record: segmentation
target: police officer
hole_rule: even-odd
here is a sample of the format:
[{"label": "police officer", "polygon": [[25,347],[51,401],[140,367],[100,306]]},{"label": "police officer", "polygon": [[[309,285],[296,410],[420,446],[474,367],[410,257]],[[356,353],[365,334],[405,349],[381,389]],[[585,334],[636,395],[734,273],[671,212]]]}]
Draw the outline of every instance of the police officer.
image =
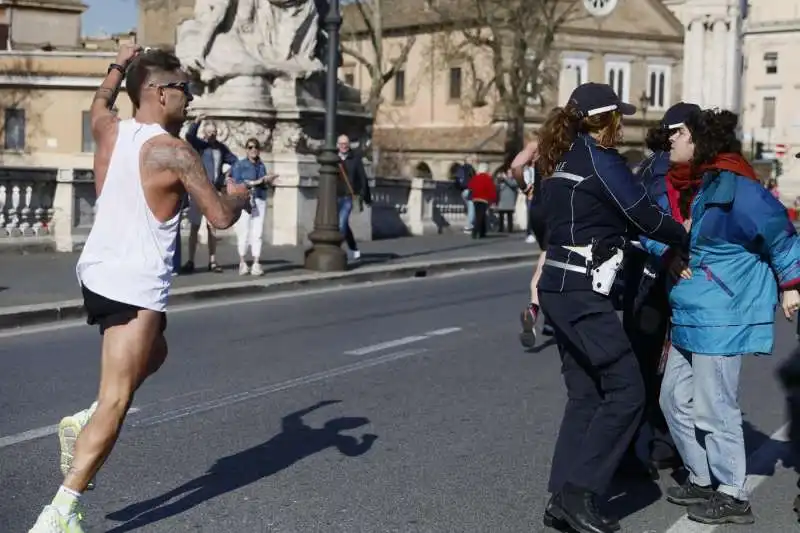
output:
[{"label": "police officer", "polygon": [[580,533],[605,533],[619,530],[618,520],[601,515],[595,498],[605,493],[616,469],[639,424],[644,402],[644,389],[637,361],[608,295],[620,263],[629,226],[679,250],[686,250],[689,239],[683,227],[650,202],[642,185],[637,183],[623,158],[614,147],[621,137],[621,116],[634,114],[637,108],[621,101],[608,84],[587,83],[576,88],[566,106],[553,111],[540,131],[540,167],[545,177],[542,184],[548,232],[548,252],[539,286],[540,302],[552,321],[561,359],[568,399],[553,458],[549,486],[552,496],[545,512],[545,524],[559,529],[568,525]]},{"label": "police officer", "polygon": [[[660,260],[639,249],[632,247],[626,250],[622,276],[624,280],[623,305],[623,324],[639,363],[645,387],[646,402],[643,420],[651,426],[653,437],[649,443],[651,465],[642,465],[635,453],[637,436],[633,438],[620,467],[622,473],[634,476],[642,475],[658,479],[658,469],[678,468],[681,460],[669,437],[667,425],[659,405],[660,379],[659,365],[668,328],[670,312],[666,284],[666,270],[660,267]],[[643,185],[652,201],[669,213],[666,178],[669,168],[670,136],[694,113],[700,113],[700,106],[679,101],[666,111],[659,125],[650,129],[647,134],[646,144],[653,154],[643,161],[634,178]]]}]

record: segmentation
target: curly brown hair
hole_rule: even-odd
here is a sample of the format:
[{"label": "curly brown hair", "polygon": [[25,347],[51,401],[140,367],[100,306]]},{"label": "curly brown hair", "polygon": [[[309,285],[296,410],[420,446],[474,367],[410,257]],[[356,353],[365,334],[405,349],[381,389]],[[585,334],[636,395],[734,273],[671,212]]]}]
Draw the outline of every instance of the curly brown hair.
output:
[{"label": "curly brown hair", "polygon": [[695,146],[692,165],[696,167],[713,162],[720,153],[734,153],[742,155],[742,145],[737,137],[738,115],[730,111],[714,109],[707,109],[691,116],[686,121],[686,126],[690,133]]},{"label": "curly brown hair", "polygon": [[544,178],[550,177],[555,170],[556,165],[580,133],[599,134],[598,142],[601,146],[614,147],[620,140],[620,130],[621,114],[616,111],[603,113],[593,116],[586,117],[574,106],[568,104],[564,107],[556,107],[551,111],[540,130],[539,151],[540,156],[537,166],[541,171]]},{"label": "curly brown hair", "polygon": [[670,152],[670,130],[664,127],[653,127],[648,130],[646,136],[645,143],[648,149],[654,152],[659,151]]}]

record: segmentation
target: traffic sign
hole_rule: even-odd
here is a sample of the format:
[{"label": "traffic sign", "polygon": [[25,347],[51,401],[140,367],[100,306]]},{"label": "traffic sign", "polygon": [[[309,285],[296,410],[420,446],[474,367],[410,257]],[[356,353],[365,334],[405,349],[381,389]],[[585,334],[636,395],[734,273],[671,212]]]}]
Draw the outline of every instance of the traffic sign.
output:
[{"label": "traffic sign", "polygon": [[775,145],[775,155],[778,157],[782,157],[786,155],[787,151],[788,148],[786,144],[780,144],[780,143]]}]

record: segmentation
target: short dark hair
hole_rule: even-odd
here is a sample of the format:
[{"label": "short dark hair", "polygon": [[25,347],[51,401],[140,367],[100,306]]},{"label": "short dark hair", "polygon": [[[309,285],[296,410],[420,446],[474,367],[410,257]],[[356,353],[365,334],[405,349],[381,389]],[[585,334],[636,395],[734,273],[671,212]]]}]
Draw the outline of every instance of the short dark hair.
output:
[{"label": "short dark hair", "polygon": [[260,143],[257,138],[253,137],[250,138],[249,137],[245,143],[245,147],[252,144],[253,145],[258,149],[260,150],[261,146]]},{"label": "short dark hair", "polygon": [[672,132],[666,128],[660,127],[652,127],[647,132],[645,142],[648,149],[655,152],[658,151],[670,151],[670,143],[669,138]]},{"label": "short dark hair", "polygon": [[713,109],[707,109],[688,118],[686,125],[692,136],[692,140],[695,146],[693,164],[697,166],[712,162],[720,153],[732,153],[741,154],[742,146],[737,136],[738,115],[730,111]]},{"label": "short dark hair", "polygon": [[138,55],[131,63],[128,67],[126,77],[126,89],[132,103],[135,108],[139,108],[141,104],[141,96],[142,90],[153,74],[161,72],[169,73],[181,70],[181,65],[180,61],[174,54],[164,50],[158,49],[150,49]]}]

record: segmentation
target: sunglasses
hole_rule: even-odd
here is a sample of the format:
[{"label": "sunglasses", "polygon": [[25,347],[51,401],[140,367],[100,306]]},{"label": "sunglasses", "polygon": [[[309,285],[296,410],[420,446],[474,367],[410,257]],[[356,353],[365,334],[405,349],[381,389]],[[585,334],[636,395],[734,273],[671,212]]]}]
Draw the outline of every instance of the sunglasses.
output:
[{"label": "sunglasses", "polygon": [[191,93],[190,82],[168,82],[170,83],[157,84],[151,83],[150,86],[151,87],[162,89],[177,89],[183,92],[186,97],[189,101],[193,100],[193,96]]},{"label": "sunglasses", "polygon": [[245,147],[248,150],[259,149],[259,147],[255,145],[249,145]]}]

